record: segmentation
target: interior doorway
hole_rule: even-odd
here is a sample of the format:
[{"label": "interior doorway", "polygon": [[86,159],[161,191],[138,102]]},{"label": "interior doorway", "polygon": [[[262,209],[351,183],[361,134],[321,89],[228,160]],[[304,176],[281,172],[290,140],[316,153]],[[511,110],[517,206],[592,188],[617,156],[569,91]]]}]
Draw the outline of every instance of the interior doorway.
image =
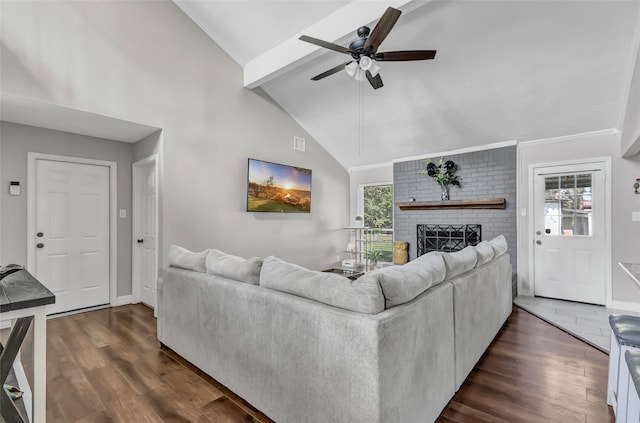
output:
[{"label": "interior doorway", "polygon": [[155,309],[156,305],[156,293],[158,269],[158,260],[157,256],[158,244],[158,155],[152,155],[133,164],[133,199],[132,222],[133,238],[132,278],[134,297],[138,298],[145,304]]},{"label": "interior doorway", "polygon": [[534,295],[539,296],[602,305],[606,304],[610,267],[610,249],[608,240],[607,221],[610,217],[607,202],[606,172],[607,166],[603,160],[592,162],[534,166],[532,170],[533,186],[533,232],[534,248],[533,257]]},{"label": "interior doorway", "polygon": [[91,307],[110,304],[115,291],[116,276],[115,271],[115,199],[116,163],[110,162],[33,153],[28,154],[28,190],[27,267],[32,274],[56,295],[56,303],[47,307],[47,315]]}]

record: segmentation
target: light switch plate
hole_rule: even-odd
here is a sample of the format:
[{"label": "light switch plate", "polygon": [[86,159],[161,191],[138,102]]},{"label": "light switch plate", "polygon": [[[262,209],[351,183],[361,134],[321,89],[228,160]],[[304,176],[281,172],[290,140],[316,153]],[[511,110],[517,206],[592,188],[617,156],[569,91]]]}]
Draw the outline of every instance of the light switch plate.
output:
[{"label": "light switch plate", "polygon": [[119,212],[119,217],[122,218],[126,218],[127,214],[126,209],[120,209]]},{"label": "light switch plate", "polygon": [[632,212],[632,221],[640,221],[640,211],[635,211],[637,212]]}]

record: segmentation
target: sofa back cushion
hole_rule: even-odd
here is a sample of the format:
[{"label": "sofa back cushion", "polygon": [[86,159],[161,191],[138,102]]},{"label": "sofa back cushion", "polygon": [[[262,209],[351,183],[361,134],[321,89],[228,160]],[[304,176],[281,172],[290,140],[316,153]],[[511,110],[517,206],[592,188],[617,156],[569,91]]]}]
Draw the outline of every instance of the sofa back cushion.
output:
[{"label": "sofa back cushion", "polygon": [[208,249],[201,252],[193,252],[182,247],[171,245],[169,249],[168,256],[169,265],[172,266],[203,273],[206,271],[206,266],[205,262],[208,253]]},{"label": "sofa back cushion", "polygon": [[264,287],[320,302],[348,310],[370,314],[376,314],[384,310],[385,303],[378,281],[369,273],[354,281],[340,275],[310,270],[295,264],[289,263],[273,256],[265,257],[260,276],[260,285]]},{"label": "sofa back cushion", "polygon": [[446,279],[446,267],[441,253],[437,252],[428,252],[404,265],[404,267],[411,268],[416,267],[430,273],[433,285],[440,283]]},{"label": "sofa back cushion", "polygon": [[405,303],[415,298],[422,293],[433,286],[441,282],[445,279],[445,266],[444,261],[441,255],[436,253],[428,253],[402,266],[392,266],[370,272],[367,276],[376,278],[382,290],[386,304],[386,308],[388,308]]},{"label": "sofa back cushion", "polygon": [[475,247],[477,255],[477,260],[476,267],[480,266],[490,261],[494,258],[495,253],[493,248],[488,241],[483,241],[478,244]]},{"label": "sofa back cushion", "polygon": [[494,251],[494,258],[496,258],[505,253],[506,253],[508,246],[505,237],[502,235],[498,235],[498,236],[489,241],[489,243],[493,249]]},{"label": "sofa back cushion", "polygon": [[206,273],[215,275],[242,282],[258,285],[260,276],[261,269],[263,262],[261,257],[254,257],[246,259],[241,257],[225,253],[219,250],[211,249],[206,258]]},{"label": "sofa back cushion", "polygon": [[461,274],[471,270],[476,266],[477,260],[477,252],[473,246],[468,246],[459,251],[449,253],[445,252],[441,253],[445,263],[446,269],[446,278],[451,279]]}]

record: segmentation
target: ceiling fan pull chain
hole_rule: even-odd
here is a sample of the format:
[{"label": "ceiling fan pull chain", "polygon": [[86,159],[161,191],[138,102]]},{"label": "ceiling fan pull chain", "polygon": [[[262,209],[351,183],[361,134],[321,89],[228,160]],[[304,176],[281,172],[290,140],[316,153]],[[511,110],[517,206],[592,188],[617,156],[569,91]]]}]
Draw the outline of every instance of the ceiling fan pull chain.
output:
[{"label": "ceiling fan pull chain", "polygon": [[364,84],[361,80],[358,84],[359,88],[359,133],[358,152],[358,156],[361,156],[364,145]]}]

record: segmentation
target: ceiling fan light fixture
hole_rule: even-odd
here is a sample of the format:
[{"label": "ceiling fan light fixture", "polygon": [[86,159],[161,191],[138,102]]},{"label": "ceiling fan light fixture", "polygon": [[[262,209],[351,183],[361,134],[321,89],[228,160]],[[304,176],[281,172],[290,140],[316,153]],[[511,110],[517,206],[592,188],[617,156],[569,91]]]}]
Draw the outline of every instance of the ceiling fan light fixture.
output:
[{"label": "ceiling fan light fixture", "polygon": [[355,75],[355,80],[358,81],[364,81],[365,79],[365,72],[367,71],[360,69],[358,69]]},{"label": "ceiling fan light fixture", "polygon": [[345,66],[345,70],[347,74],[351,77],[357,77],[357,74],[359,70],[358,68],[358,64],[354,61]]},{"label": "ceiling fan light fixture", "polygon": [[359,66],[364,72],[368,71],[372,74],[371,75],[375,77],[379,72],[380,68],[370,57],[366,56],[365,56],[360,59]]},{"label": "ceiling fan light fixture", "polygon": [[371,73],[371,75],[375,77],[379,72],[381,68],[377,64],[372,62],[369,72]]},{"label": "ceiling fan light fixture", "polygon": [[373,60],[370,57],[366,56],[362,56],[360,60],[359,65],[361,69],[366,71],[371,69],[371,68],[373,64]]}]

